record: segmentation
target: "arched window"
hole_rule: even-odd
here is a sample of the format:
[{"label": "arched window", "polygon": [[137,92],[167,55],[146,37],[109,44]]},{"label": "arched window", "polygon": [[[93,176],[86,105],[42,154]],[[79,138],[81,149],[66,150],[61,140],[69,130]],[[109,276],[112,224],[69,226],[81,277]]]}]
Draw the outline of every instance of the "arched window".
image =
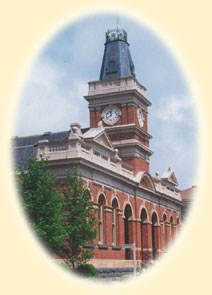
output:
[{"label": "arched window", "polygon": [[170,220],[170,242],[173,242],[173,237],[174,239],[173,232],[173,218],[171,215]]},{"label": "arched window", "polygon": [[[131,208],[129,204],[127,204],[124,211],[124,215],[125,219],[124,220],[124,226],[125,240],[125,244],[128,244],[132,242],[132,230],[130,222],[129,222],[132,217],[132,212]],[[131,249],[125,249],[125,258],[126,260],[130,260],[131,258]]]},{"label": "arched window", "polygon": [[166,233],[166,224],[167,218],[165,214],[163,216],[162,232],[163,246],[163,250],[166,250],[167,246],[166,239],[167,234]]},{"label": "arched window", "polygon": [[180,227],[180,223],[179,218],[177,218],[176,223],[176,229],[178,235],[179,233]]},{"label": "arched window", "polygon": [[156,249],[157,244],[156,237],[156,226],[158,222],[157,216],[155,212],[153,212],[152,217],[152,251],[153,257],[156,257],[157,251],[157,247]]},{"label": "arched window", "polygon": [[112,241],[113,245],[116,245],[117,241],[117,213],[118,203],[116,199],[114,199],[112,203]]},{"label": "arched window", "polygon": [[99,243],[101,243],[102,244],[104,240],[104,211],[105,199],[103,195],[102,194],[99,198],[98,205],[99,203],[98,219],[98,237]]},{"label": "arched window", "polygon": [[141,221],[141,246],[142,252],[145,247],[146,249],[146,242],[148,241],[145,241],[145,224],[147,221],[147,213],[145,209],[143,208],[142,208],[140,217]]}]

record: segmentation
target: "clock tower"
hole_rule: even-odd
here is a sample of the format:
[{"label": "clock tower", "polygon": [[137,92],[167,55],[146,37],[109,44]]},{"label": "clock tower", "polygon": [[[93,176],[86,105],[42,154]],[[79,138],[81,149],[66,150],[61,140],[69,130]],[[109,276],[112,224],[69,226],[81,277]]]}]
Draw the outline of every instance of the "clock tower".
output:
[{"label": "clock tower", "polygon": [[148,107],[152,105],[146,97],[146,88],[138,82],[135,76],[134,67],[129,48],[129,44],[127,40],[127,34],[124,29],[117,29],[106,31],[106,37],[105,48],[99,80],[89,82],[89,90],[88,95],[84,98],[89,102],[90,118],[90,128],[97,128],[100,123],[104,126],[106,130],[114,148],[118,149],[120,158],[127,164],[133,167],[135,176],[139,172],[144,171],[149,172],[149,159],[153,152],[149,148],[149,141],[152,137],[148,132]]}]

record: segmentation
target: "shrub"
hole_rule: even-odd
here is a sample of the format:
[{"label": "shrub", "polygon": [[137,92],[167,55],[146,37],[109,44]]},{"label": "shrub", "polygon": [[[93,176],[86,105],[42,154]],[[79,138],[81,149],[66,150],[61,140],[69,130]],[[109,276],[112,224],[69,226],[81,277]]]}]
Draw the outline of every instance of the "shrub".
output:
[{"label": "shrub", "polygon": [[98,277],[98,273],[96,269],[93,265],[89,264],[82,264],[78,266],[75,270],[78,274],[84,277]]}]

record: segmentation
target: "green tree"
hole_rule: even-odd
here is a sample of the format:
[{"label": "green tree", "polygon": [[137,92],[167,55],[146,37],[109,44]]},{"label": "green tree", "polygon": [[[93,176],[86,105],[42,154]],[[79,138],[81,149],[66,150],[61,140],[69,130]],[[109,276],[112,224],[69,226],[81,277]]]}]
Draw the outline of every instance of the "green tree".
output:
[{"label": "green tree", "polygon": [[95,211],[93,207],[93,203],[90,198],[91,198],[90,192],[84,186],[83,180],[81,176],[78,171],[77,166],[75,166],[73,174],[68,170],[67,180],[63,183],[61,187],[61,191],[63,195],[65,206],[64,208],[66,213],[66,230],[68,237],[64,247],[63,248],[63,258],[68,265],[74,269],[76,265],[84,264],[85,263],[94,256],[94,251],[92,248],[86,249],[82,247],[87,243],[92,243],[92,240],[96,238],[96,230],[95,226],[96,224]]},{"label": "green tree", "polygon": [[38,236],[50,252],[61,254],[62,248],[67,237],[65,225],[65,213],[63,209],[64,203],[60,193],[56,188],[55,177],[48,169],[48,161],[41,158],[41,161],[31,157],[28,161],[28,167],[27,171],[24,171],[23,167],[19,167],[19,172],[17,177],[21,200],[23,201],[23,207],[29,218],[29,221],[32,227]]}]

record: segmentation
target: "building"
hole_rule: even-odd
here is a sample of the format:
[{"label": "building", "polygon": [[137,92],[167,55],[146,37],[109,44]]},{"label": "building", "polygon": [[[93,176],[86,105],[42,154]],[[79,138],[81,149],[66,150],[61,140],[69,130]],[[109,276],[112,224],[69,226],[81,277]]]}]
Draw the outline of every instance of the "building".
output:
[{"label": "building", "polygon": [[[154,153],[150,150],[149,143],[152,137],[148,132],[148,108],[152,105],[146,96],[146,88],[137,81],[127,39],[127,33],[121,29],[106,31],[106,39],[105,48],[99,80],[88,82],[89,87],[88,95],[84,97],[87,101],[90,114],[90,128],[83,128],[77,123],[72,123],[68,131],[52,133],[48,132],[40,135],[24,137],[17,137],[13,140],[16,157],[16,164],[20,164],[27,169],[26,163],[28,158],[32,156],[40,158],[40,154],[48,157],[51,171],[55,174],[58,180],[66,179],[66,170],[71,168],[77,162],[86,186],[90,191],[97,210],[98,226],[98,233],[97,238],[94,242],[95,248],[95,255],[92,263],[99,268],[118,268],[129,267],[133,265],[132,250],[122,248],[122,245],[136,243],[136,253],[137,265],[150,260],[166,251],[180,229],[181,223],[182,199],[175,174],[170,167],[161,177],[158,173],[153,177],[149,172],[150,157]],[[88,244],[84,247],[93,246]]]},{"label": "building", "polygon": [[193,185],[192,187],[185,189],[181,191],[181,196],[184,207],[183,205],[182,209],[182,213],[181,211],[182,216],[182,220],[184,221],[191,206],[198,188],[197,186]]}]

